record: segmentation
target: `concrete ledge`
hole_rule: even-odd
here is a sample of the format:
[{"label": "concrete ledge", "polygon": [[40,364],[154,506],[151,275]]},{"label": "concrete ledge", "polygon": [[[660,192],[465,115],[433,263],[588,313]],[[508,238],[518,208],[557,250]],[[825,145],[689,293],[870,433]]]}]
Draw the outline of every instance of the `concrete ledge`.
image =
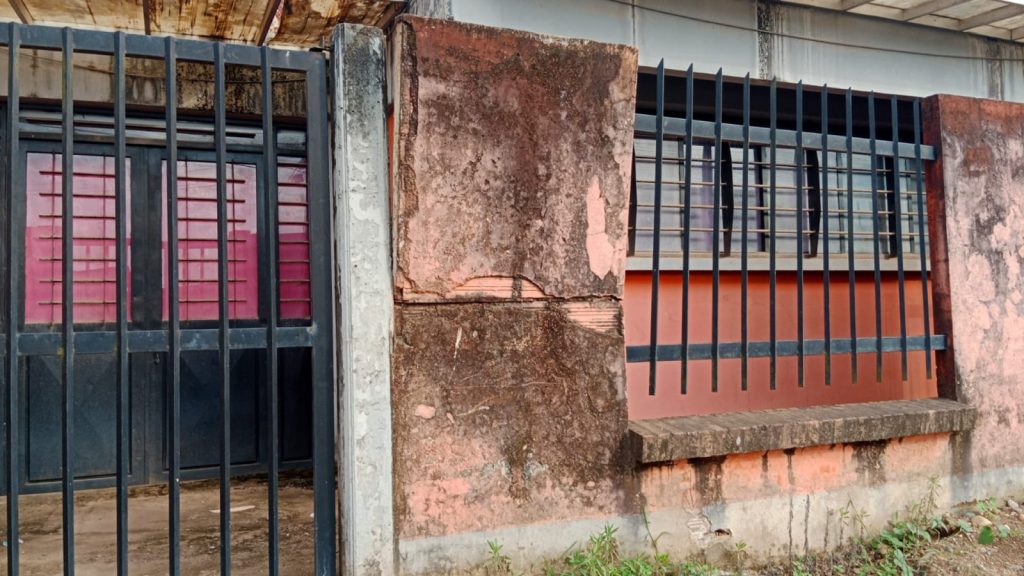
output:
[{"label": "concrete ledge", "polygon": [[740,453],[881,440],[902,437],[967,430],[973,427],[976,411],[971,407],[948,399],[923,399],[759,411],[658,419],[630,422],[628,436],[640,463],[644,464]]}]

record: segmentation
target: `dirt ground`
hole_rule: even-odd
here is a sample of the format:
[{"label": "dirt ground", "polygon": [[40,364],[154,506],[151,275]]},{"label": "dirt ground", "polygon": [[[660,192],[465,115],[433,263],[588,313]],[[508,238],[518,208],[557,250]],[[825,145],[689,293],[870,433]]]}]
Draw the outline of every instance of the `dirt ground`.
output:
[{"label": "dirt ground", "polygon": [[[219,489],[215,480],[182,483],[181,506],[181,552],[182,574],[201,576],[219,574]],[[76,573],[85,576],[107,576],[116,572],[116,519],[115,494],[112,489],[77,491],[75,501]],[[140,575],[164,575],[168,573],[168,503],[166,485],[131,489],[129,504],[129,572]],[[267,573],[267,485],[262,479],[241,479],[233,482],[231,491],[232,519],[232,571],[240,575]],[[61,573],[63,565],[62,551],[61,498],[58,494],[23,495],[20,500],[21,574],[49,576]],[[309,481],[302,478],[282,478],[280,486],[280,562],[282,575],[305,576],[313,572],[313,490]],[[0,522],[6,523],[6,498],[0,498]],[[5,550],[0,555],[0,574],[7,573],[6,554]],[[0,524],[6,546],[6,524]]]},{"label": "dirt ground", "polygon": [[[933,533],[933,539],[919,557],[914,557],[911,561],[915,576],[1024,576],[1024,509],[1012,507],[1006,500],[993,500],[986,503],[964,503],[943,516],[943,524],[955,528],[940,535]],[[833,552],[797,559],[793,563],[785,561],[742,571],[745,576],[829,576],[856,574],[860,576],[873,576],[877,571],[856,571],[850,559],[850,549],[846,548]],[[994,534],[998,534],[990,544],[980,544],[979,539],[981,528],[987,522]],[[960,528],[965,525],[968,532]]]},{"label": "dirt ground", "polygon": [[[978,533],[966,534],[962,532],[936,542],[931,551],[925,554],[921,565],[930,576],[1024,576],[1024,515],[1003,506],[997,511],[986,513],[986,517],[996,526],[1005,525],[1010,529],[1010,535],[1004,538],[998,538],[990,545],[982,545],[978,543]],[[964,509],[961,513],[969,514],[969,509]]]}]

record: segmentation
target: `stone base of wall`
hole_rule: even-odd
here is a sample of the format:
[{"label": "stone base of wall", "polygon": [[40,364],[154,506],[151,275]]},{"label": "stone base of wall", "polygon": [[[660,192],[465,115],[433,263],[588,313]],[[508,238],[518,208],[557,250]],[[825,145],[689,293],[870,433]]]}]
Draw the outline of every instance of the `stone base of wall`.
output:
[{"label": "stone base of wall", "polygon": [[887,445],[850,445],[744,455],[676,463],[643,469],[639,474],[646,500],[646,526],[642,514],[583,517],[554,522],[528,523],[421,538],[401,538],[398,547],[403,574],[472,574],[488,559],[488,542],[498,542],[513,560],[513,570],[536,574],[549,561],[561,559],[570,547],[585,545],[588,538],[608,525],[615,527],[624,553],[653,553],[650,536],[658,537],[658,550],[678,559],[706,560],[724,568],[734,561],[736,546],[744,544],[747,566],[772,559],[797,557],[834,548],[859,534],[840,511],[864,516],[864,531],[877,534],[894,515],[924,498],[937,480],[935,495],[941,512],[959,503],[992,497],[1019,497],[1024,491],[1024,467],[1006,468],[971,474],[952,474],[957,448],[947,435],[907,438]]}]

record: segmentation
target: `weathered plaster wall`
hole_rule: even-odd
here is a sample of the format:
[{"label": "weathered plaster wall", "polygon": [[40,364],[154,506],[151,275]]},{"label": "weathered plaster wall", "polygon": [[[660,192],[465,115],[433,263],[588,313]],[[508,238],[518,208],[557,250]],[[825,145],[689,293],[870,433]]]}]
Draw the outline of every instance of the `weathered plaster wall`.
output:
[{"label": "weathered plaster wall", "polygon": [[[624,441],[626,426],[624,347],[621,307],[627,238],[626,205],[628,201],[637,52],[626,47],[544,37],[437,20],[404,18],[396,26],[394,197],[396,319],[393,364],[396,530],[399,540],[408,542],[494,528],[589,517],[616,516],[638,510]],[[413,572],[424,556],[400,556],[404,571]]]},{"label": "weathered plaster wall", "polygon": [[893,514],[934,491],[939,505],[1024,492],[1024,453],[1011,441],[1024,427],[1019,405],[1024,394],[1024,339],[1019,268],[1024,246],[1022,110],[993,103],[939,98],[928,103],[929,136],[943,154],[930,176],[929,190],[947,187],[931,201],[930,214],[945,215],[932,239],[935,252],[949,244],[949,257],[934,260],[937,329],[952,334],[955,353],[940,354],[939,393],[979,407],[978,426],[972,433],[751,453],[636,467],[621,440],[626,424],[621,306],[625,206],[635,52],[627,49],[445,22],[405,19],[396,28],[394,180],[395,319],[393,401],[396,531],[400,572],[407,574],[461,573],[486,559],[488,540],[500,542],[522,569],[559,555],[608,523],[617,526],[625,551],[649,550],[648,533],[661,536],[658,548],[679,556],[700,555],[719,561],[741,541],[754,557],[798,555],[835,545],[855,532],[848,515],[863,518],[866,530],[879,530]]},{"label": "weathered plaster wall", "polygon": [[636,75],[635,50],[577,40],[545,39],[535,35],[427,20],[407,19],[399,26],[401,49],[397,221],[397,286],[404,300],[551,297],[621,296],[627,235],[626,206],[628,197]]},{"label": "weathered plaster wall", "polygon": [[966,442],[970,453],[963,465],[975,471],[1024,464],[1024,451],[1014,439],[1024,434],[1024,216],[1024,105],[941,95],[925,101],[926,137],[941,150],[940,159],[929,168],[929,189],[939,191],[930,198],[929,209],[944,215],[945,225],[931,230],[935,250],[945,246],[945,257],[934,260],[937,328],[950,334],[955,354],[940,365],[940,389],[978,407],[978,425]]}]

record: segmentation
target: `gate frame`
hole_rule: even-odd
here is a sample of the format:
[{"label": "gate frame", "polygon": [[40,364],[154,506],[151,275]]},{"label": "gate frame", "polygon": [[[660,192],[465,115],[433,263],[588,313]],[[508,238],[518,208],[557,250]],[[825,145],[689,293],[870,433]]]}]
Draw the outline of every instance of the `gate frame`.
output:
[{"label": "gate frame", "polygon": [[[19,394],[20,356],[57,355],[63,358],[62,463],[64,574],[74,574],[74,454],[68,441],[73,435],[74,353],[109,353],[117,355],[117,574],[127,574],[129,425],[128,398],[129,353],[168,352],[170,366],[177,368],[182,350],[218,350],[222,363],[221,538],[221,573],[231,573],[230,529],[230,350],[257,349],[268,351],[270,394],[277,394],[277,349],[285,347],[309,347],[312,351],[314,504],[319,513],[314,516],[315,574],[326,576],[336,573],[337,544],[335,467],[334,342],[332,286],[331,207],[327,62],[324,54],[192,40],[11,23],[0,28],[0,44],[8,47],[8,99],[4,162],[5,275],[3,352],[6,399],[6,470],[9,573],[19,573],[18,502],[21,475]],[[20,120],[18,58],[21,47],[60,50],[62,58],[62,135],[64,174],[71,173],[75,144],[73,53],[95,53],[113,57],[113,95],[115,179],[118,318],[116,329],[76,333],[73,321],[73,218],[63,218],[63,320],[59,332],[19,333],[24,314],[23,274],[25,263],[23,226],[26,202],[24,165],[19,162]],[[178,316],[177,249],[168,249],[170,320],[165,330],[130,330],[127,320],[126,282],[125,173],[126,142],[125,61],[129,56],[164,60],[167,72],[166,98],[168,243],[177,247],[176,195],[177,127],[177,60],[202,62],[214,65],[214,119],[217,162],[220,319],[217,329],[181,329]],[[307,119],[306,134],[308,211],[309,215],[311,324],[300,328],[278,326],[276,312],[269,313],[265,327],[231,328],[227,307],[227,237],[225,164],[227,151],[224,66],[241,65],[263,69],[265,79],[273,68],[305,73]],[[180,369],[169,370],[169,561],[171,574],[180,574]],[[276,475],[277,439],[271,436],[269,508],[269,573],[276,574],[278,538]],[[263,153],[269,160],[265,191],[273,207],[264,226],[276,227],[275,138],[265,138]],[[74,178],[63,178],[63,214],[71,214]],[[263,106],[273,103],[272,82],[263,82]],[[274,134],[273,113],[263,115],[264,134]],[[274,294],[276,277],[258,289]]]}]

